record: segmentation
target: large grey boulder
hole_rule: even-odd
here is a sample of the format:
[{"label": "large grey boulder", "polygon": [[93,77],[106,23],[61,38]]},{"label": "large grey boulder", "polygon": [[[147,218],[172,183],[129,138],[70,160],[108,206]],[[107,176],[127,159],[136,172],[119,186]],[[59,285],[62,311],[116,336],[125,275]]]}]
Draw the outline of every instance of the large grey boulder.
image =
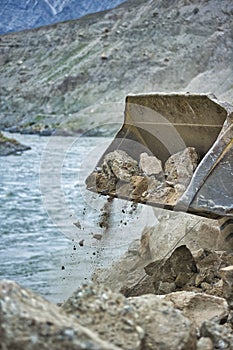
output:
[{"label": "large grey boulder", "polygon": [[104,157],[104,160],[102,166],[102,170],[105,175],[110,179],[114,176],[119,182],[119,180],[128,182],[131,181],[132,176],[137,175],[139,174],[139,170],[137,161],[135,160],[124,151],[122,150],[116,150],[112,152],[111,152]]},{"label": "large grey boulder", "polygon": [[63,349],[76,350],[119,350],[121,349],[101,339],[98,335],[87,328],[80,325],[74,317],[65,313],[62,309],[30,291],[23,288],[12,281],[4,280],[0,282],[0,341],[2,350],[59,350]]},{"label": "large grey boulder", "polygon": [[178,310],[173,307],[172,303],[163,300],[159,297],[151,294],[129,299],[125,298],[122,294],[114,293],[109,289],[99,285],[89,285],[76,291],[62,306],[66,312],[75,316],[81,324],[97,332],[102,338],[107,340],[123,349],[140,350],[187,350],[195,350],[196,341],[195,328],[192,322],[187,318]]},{"label": "large grey boulder", "polygon": [[183,185],[185,190],[193,175],[194,171],[197,166],[198,162],[198,155],[194,147],[188,147],[184,149],[184,150],[174,154],[169,157],[165,164],[165,173],[167,176],[167,181],[174,186],[178,184]]},{"label": "large grey boulder", "polygon": [[202,323],[205,321],[213,321],[219,324],[227,319],[229,312],[228,306],[226,300],[223,298],[205,294],[206,293],[198,293],[185,291],[181,291],[168,294],[164,296],[164,300],[172,302],[174,307],[182,311],[182,314],[188,318],[195,324],[197,328],[201,327]]},{"label": "large grey boulder", "polygon": [[128,299],[137,310],[140,316],[141,324],[145,332],[144,340],[141,349],[146,350],[192,350],[196,349],[196,335],[195,328],[191,321],[187,318],[178,310],[172,307],[172,304],[164,301],[158,296],[150,294],[131,298]]},{"label": "large grey boulder", "polygon": [[62,306],[67,313],[76,317],[79,323],[91,330],[96,332],[104,339],[126,350],[141,350],[141,343],[145,334],[143,329],[140,325],[140,318],[134,306],[121,294],[112,292],[109,288],[96,285],[87,285],[74,292],[73,294]]},{"label": "large grey boulder", "polygon": [[158,224],[153,226],[145,226],[143,233],[145,236],[147,233],[149,243],[148,248],[153,259],[159,259],[164,257],[176,247],[180,245],[185,244],[192,252],[202,248],[208,248],[206,249],[232,251],[232,243],[226,239],[219,229],[219,225],[217,220],[208,219],[189,214],[169,211],[165,210],[156,210],[157,212]]}]

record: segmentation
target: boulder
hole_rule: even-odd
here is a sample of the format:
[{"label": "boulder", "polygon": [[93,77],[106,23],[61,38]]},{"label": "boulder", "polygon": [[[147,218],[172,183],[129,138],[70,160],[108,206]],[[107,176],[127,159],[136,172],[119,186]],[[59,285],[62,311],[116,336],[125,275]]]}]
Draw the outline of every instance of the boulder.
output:
[{"label": "boulder", "polygon": [[[86,182],[88,189],[107,194],[130,198],[138,202],[151,202],[159,204],[164,204],[175,205],[188,186],[198,162],[198,156],[194,148],[188,147],[182,151],[172,155],[168,159],[165,164],[165,173],[161,160],[154,156],[150,156],[145,152],[138,155],[140,158],[139,163],[124,151],[118,149],[105,155],[102,162],[99,162],[99,169],[94,171],[88,178]],[[92,183],[97,182],[100,177],[103,188]],[[111,185],[113,181],[114,186]]]},{"label": "boulder", "polygon": [[148,176],[155,175],[159,177],[164,177],[163,171],[162,164],[161,160],[154,156],[150,156],[146,153],[145,152],[140,154],[140,160],[139,165],[140,169],[144,175]]},{"label": "boulder", "polygon": [[220,271],[223,282],[223,295],[226,299],[232,311],[233,307],[233,265],[232,265],[224,267]]},{"label": "boulder", "polygon": [[197,349],[195,350],[214,350],[213,345],[213,343],[211,339],[207,337],[202,337],[198,340],[197,345]]},{"label": "boulder", "polygon": [[[212,293],[215,295],[222,297],[222,293],[221,278],[219,269],[233,264],[233,257],[231,254],[230,243],[222,237],[218,227],[218,223],[214,220],[200,218],[193,215],[177,213],[153,208],[150,208],[159,219],[159,223],[152,226],[145,225],[141,232],[141,236],[137,241],[137,249],[126,251],[124,255],[118,261],[113,263],[109,268],[96,271],[94,278],[101,283],[104,283],[112,289],[116,291],[121,291],[126,295],[134,296],[146,293],[154,293],[153,284],[153,277],[145,274],[144,267],[151,262],[159,261],[164,263],[169,257],[177,246],[185,245],[191,251],[199,270],[195,275],[195,280],[192,285],[192,291]],[[162,293],[169,293],[180,289],[184,283],[186,276],[190,282],[190,276],[183,274],[182,271],[176,281],[177,285],[171,284],[175,282],[173,280],[169,286],[164,280],[160,287]],[[229,253],[223,252],[225,247]],[[181,257],[181,266],[182,264],[182,255]]]},{"label": "boulder", "polygon": [[158,220],[158,224],[150,227],[148,225],[144,230],[144,234],[148,231],[149,241],[149,249],[153,260],[161,259],[174,249],[174,247],[185,244],[192,252],[196,251],[202,248],[205,248],[213,250],[225,251],[232,251],[233,246],[230,241],[226,239],[219,229],[218,221],[210,219],[204,218],[189,214],[169,211],[167,210],[161,210],[155,209]]},{"label": "boulder", "polygon": [[102,166],[102,170],[110,180],[113,177],[124,182],[130,182],[132,177],[132,176],[140,174],[139,173],[138,162],[128,155],[125,151],[121,150],[116,150],[113,152],[111,152],[107,154],[104,158],[104,160]]},{"label": "boulder", "polygon": [[187,187],[192,177],[194,171],[197,166],[199,157],[194,147],[187,147],[182,151],[170,156],[168,159],[165,164],[165,173],[167,182],[168,182],[174,186],[178,184],[182,184],[184,186],[184,190]]},{"label": "boulder", "polygon": [[97,333],[101,336],[101,338],[124,349],[131,350],[129,349],[140,350],[141,348],[141,343],[144,336],[144,332],[139,322],[140,318],[134,306],[121,294],[112,292],[110,289],[97,285],[86,285],[79,289],[63,304],[62,308],[69,314],[75,316],[80,324]]},{"label": "boulder", "polygon": [[173,291],[177,288],[181,288],[188,284],[193,283],[197,269],[195,261],[191,253],[187,247],[184,245],[175,249],[171,256],[167,259],[165,261],[161,260],[156,261],[151,263],[144,268],[147,274],[153,276],[153,280],[154,290],[155,294],[164,294],[169,293]]},{"label": "boulder", "polygon": [[219,325],[212,321],[205,321],[202,325],[201,330],[200,328],[200,333],[202,337],[206,337],[210,338],[213,344],[213,348],[216,349],[233,350],[233,338],[232,329],[227,325]]},{"label": "boulder", "polygon": [[130,298],[128,299],[136,309],[140,317],[141,325],[145,332],[145,336],[143,340],[141,349],[146,350],[192,350],[196,349],[196,335],[195,328],[190,320],[183,315],[180,311],[174,308],[171,303],[166,302],[159,297],[151,294]]},{"label": "boulder", "polygon": [[164,296],[164,300],[172,302],[174,307],[182,311],[182,314],[188,318],[194,323],[197,328],[201,327],[202,323],[205,321],[213,321],[219,324],[226,320],[228,317],[229,311],[227,303],[225,299],[203,293],[199,293],[183,291],[168,294]]},{"label": "boulder", "polygon": [[101,339],[98,334],[79,324],[76,318],[71,315],[67,315],[62,309],[30,291],[23,288],[13,281],[1,280],[0,285],[0,329],[1,349],[28,350],[58,350],[62,349],[77,350],[120,350],[120,348],[109,343]]}]

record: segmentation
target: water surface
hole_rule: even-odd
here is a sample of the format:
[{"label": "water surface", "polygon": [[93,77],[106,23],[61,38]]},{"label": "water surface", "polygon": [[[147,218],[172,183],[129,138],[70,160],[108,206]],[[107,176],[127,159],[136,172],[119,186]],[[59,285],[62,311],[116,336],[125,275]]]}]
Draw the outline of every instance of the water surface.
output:
[{"label": "water surface", "polygon": [[[107,266],[124,252],[132,240],[138,236],[143,227],[142,214],[143,209],[140,205],[135,209],[131,203],[117,200],[112,205],[112,214],[110,220],[110,229],[106,231],[98,227],[103,207],[107,199],[85,190],[85,177],[94,167],[99,157],[110,142],[111,138],[77,137],[64,137],[54,136],[49,138],[32,135],[13,135],[22,143],[31,146],[31,150],[26,152],[19,156],[1,157],[0,178],[1,182],[0,195],[0,257],[1,261],[0,278],[12,279],[55,302],[61,301],[68,297],[80,284],[89,279],[95,268]],[[104,238],[100,241],[92,237],[96,234],[102,234]]]}]

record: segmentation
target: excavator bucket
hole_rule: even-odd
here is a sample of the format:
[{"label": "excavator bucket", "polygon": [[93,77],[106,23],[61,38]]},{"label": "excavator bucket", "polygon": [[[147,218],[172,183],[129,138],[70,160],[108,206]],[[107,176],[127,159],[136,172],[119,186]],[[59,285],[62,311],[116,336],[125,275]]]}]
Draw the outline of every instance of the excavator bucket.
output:
[{"label": "excavator bucket", "polygon": [[[93,173],[89,175],[86,181],[87,189],[102,194],[134,201],[153,206],[167,209],[192,213],[211,218],[220,218],[224,216],[233,216],[233,106],[219,101],[211,94],[170,93],[153,93],[149,94],[131,95],[126,97],[125,114],[124,123],[109,146],[99,160]],[[189,159],[185,160],[185,154]],[[171,169],[171,174],[167,172]]]}]

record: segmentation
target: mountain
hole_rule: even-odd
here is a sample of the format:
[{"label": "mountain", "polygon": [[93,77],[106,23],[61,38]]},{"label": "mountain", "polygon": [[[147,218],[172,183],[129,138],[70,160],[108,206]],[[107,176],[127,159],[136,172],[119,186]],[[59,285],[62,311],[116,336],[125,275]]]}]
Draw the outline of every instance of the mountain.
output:
[{"label": "mountain", "polygon": [[26,29],[43,26],[54,23],[78,18],[89,13],[99,12],[108,9],[113,8],[123,2],[124,0],[71,0],[1,0],[0,5],[0,34],[19,31]]},{"label": "mountain", "polygon": [[233,103],[233,2],[229,0],[146,0],[129,0],[114,9],[83,17],[77,20],[17,33],[12,33],[0,36],[0,94],[1,98],[0,121],[1,128],[17,125],[25,126],[30,125],[39,126],[46,124],[54,126],[61,123],[72,129],[84,128],[88,122],[90,127],[95,126],[101,120],[106,123],[122,120],[125,96],[129,93],[144,93],[154,91],[167,91],[212,92],[219,98]]}]

